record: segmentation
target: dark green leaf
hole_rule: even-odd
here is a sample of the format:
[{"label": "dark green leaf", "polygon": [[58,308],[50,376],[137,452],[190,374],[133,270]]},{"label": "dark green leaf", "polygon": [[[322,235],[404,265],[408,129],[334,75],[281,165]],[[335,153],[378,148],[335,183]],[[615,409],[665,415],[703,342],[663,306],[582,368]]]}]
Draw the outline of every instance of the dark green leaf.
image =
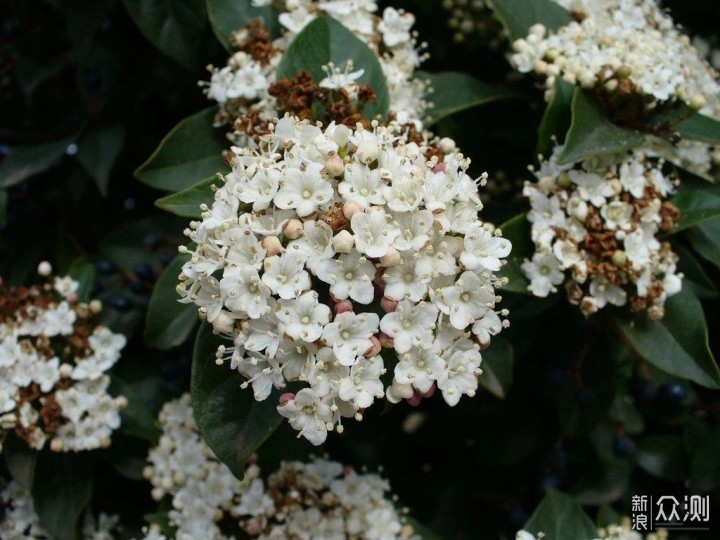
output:
[{"label": "dark green leaf", "polygon": [[671,198],[671,202],[680,209],[680,217],[671,233],[675,233],[687,228],[711,219],[720,217],[720,187],[698,178],[685,178],[675,195]]},{"label": "dark green leaf", "polygon": [[680,481],[688,477],[689,467],[688,459],[684,450],[682,441],[679,436],[665,435],[650,435],[637,439],[637,447],[636,460],[641,469],[652,475],[665,480]]},{"label": "dark green leaf", "polygon": [[142,182],[157,189],[168,191],[179,191],[192,186],[205,178],[228,171],[228,167],[223,158],[222,154],[229,144],[222,131],[212,126],[216,108],[209,108],[184,119],[167,134],[150,158],[135,171],[135,176]]},{"label": "dark green leaf", "polygon": [[192,401],[195,419],[204,438],[216,456],[239,478],[243,477],[247,460],[281,424],[282,418],[276,409],[280,395],[275,389],[265,401],[255,401],[252,388],[244,389],[239,388],[244,378],[236,371],[230,369],[227,365],[219,366],[215,363],[215,353],[222,340],[213,334],[210,324],[202,324],[197,336],[194,350],[191,385]]},{"label": "dark green leaf", "polygon": [[14,435],[9,435],[2,444],[2,456],[4,457],[6,466],[13,480],[20,484],[24,489],[30,490],[32,486],[39,452],[28,447],[27,443]]},{"label": "dark green leaf", "polygon": [[534,251],[534,245],[530,236],[530,224],[527,220],[525,214],[520,214],[503,223],[500,227],[504,237],[508,239],[512,244],[512,250],[507,259],[507,264],[497,273],[502,277],[508,277],[509,283],[501,287],[502,290],[526,294],[529,294],[527,289],[529,282],[522,272],[521,266],[526,258],[531,258]]},{"label": "dark green leaf", "polygon": [[[614,459],[610,461],[596,461],[589,465],[573,488],[572,493],[577,499],[579,503],[586,505],[595,505],[611,503],[621,498],[628,486],[630,476],[633,466],[631,462],[627,460]],[[595,537],[591,535],[588,540]]]},{"label": "dark green leaf", "polygon": [[699,255],[720,269],[720,219],[715,219],[701,223],[687,230],[688,238],[694,249]]},{"label": "dark green leaf", "polygon": [[363,42],[338,21],[327,16],[320,16],[310,23],[296,36],[283,55],[278,68],[277,79],[294,77],[300,70],[306,70],[312,74],[315,81],[321,81],[326,75],[321,67],[331,62],[340,69],[344,69],[348,61],[352,61],[354,70],[364,70],[363,74],[357,81],[371,85],[377,97],[376,104],[368,104],[364,112],[366,117],[371,118],[376,115],[387,116],[389,108],[389,95],[383,71],[376,54]]},{"label": "dark green leaf", "polygon": [[549,491],[523,529],[536,535],[542,531],[548,540],[588,540],[596,537],[597,533],[593,524],[580,505],[573,497],[556,491]]},{"label": "dark green leaf", "polygon": [[427,99],[432,103],[432,107],[428,109],[427,114],[429,121],[428,125],[432,125],[445,118],[458,112],[495,101],[520,97],[520,94],[507,88],[480,81],[467,74],[459,72],[446,72],[434,74],[423,72],[415,72],[415,78],[429,81],[433,90]]},{"label": "dark green leaf", "polygon": [[507,338],[501,335],[492,338],[491,346],[486,350],[482,352],[482,374],[479,379],[480,385],[495,396],[501,399],[505,398],[508,390],[512,382],[513,374],[513,359],[514,355],[512,346]]},{"label": "dark green leaf", "polygon": [[110,173],[124,143],[125,130],[122,125],[112,127],[95,129],[84,135],[79,141],[77,157],[87,172],[94,178],[99,190],[103,195],[107,195]]},{"label": "dark green leaf", "polygon": [[194,305],[181,303],[176,288],[183,264],[188,260],[188,255],[178,255],[162,273],[155,285],[148,309],[144,333],[145,343],[149,346],[165,350],[175,347],[185,342],[192,331],[198,319],[197,309]]},{"label": "dark green leaf", "polygon": [[720,122],[714,119],[708,117],[701,114],[697,113],[675,126],[674,130],[686,139],[701,141],[711,144],[720,144]]},{"label": "dark green leaf", "polygon": [[12,186],[21,182],[32,175],[42,172],[54,165],[64,153],[68,146],[76,139],[72,137],[58,141],[36,145],[13,146],[8,155],[0,164],[0,187],[5,188]]},{"label": "dark green leaf", "polygon": [[210,207],[214,199],[214,193],[211,189],[211,185],[221,185],[223,181],[214,176],[198,183],[186,189],[159,199],[155,202],[155,206],[179,216],[193,218],[200,218],[202,212],[199,206],[204,203]]},{"label": "dark green leaf", "polygon": [[[690,468],[690,482],[689,487],[692,492],[706,493],[716,488],[720,483],[720,461],[717,459],[720,454],[720,426],[709,427],[705,425],[701,425],[701,436],[694,440],[688,449],[692,456]],[[685,434],[686,441],[688,438],[688,429]],[[691,428],[693,424],[689,424],[686,428]]]},{"label": "dark green leaf", "polygon": [[492,0],[492,6],[496,14],[508,31],[511,41],[527,37],[530,27],[536,24],[542,24],[550,30],[555,30],[572,22],[573,20],[569,12],[551,0]]},{"label": "dark green leaf", "polygon": [[47,451],[41,454],[38,460],[32,488],[32,498],[42,526],[46,529],[51,537],[58,540],[76,540],[78,531],[78,521],[82,513],[88,506],[91,500],[93,467],[84,453],[55,453]]},{"label": "dark green leaf", "polygon": [[622,518],[622,516],[610,506],[608,504],[604,504],[599,507],[597,515],[596,520],[598,527],[607,527],[610,525],[620,525]]},{"label": "dark green leaf", "polygon": [[8,192],[4,189],[0,189],[0,226],[5,226],[7,222],[8,196]]},{"label": "dark green leaf", "polygon": [[96,277],[96,269],[94,264],[85,257],[83,256],[73,262],[73,263],[69,270],[68,274],[79,283],[77,294],[80,301],[87,302],[90,300],[90,292]]},{"label": "dark green leaf", "polygon": [[169,538],[174,538],[176,533],[176,528],[172,525],[168,512],[156,512],[158,513],[146,514],[143,517],[148,523],[156,525],[159,527],[162,534]]},{"label": "dark green leaf", "polygon": [[271,5],[258,7],[253,7],[251,0],[206,0],[208,17],[214,33],[221,43],[230,51],[229,40],[233,32],[245,26],[254,19],[262,19],[264,27],[274,34],[280,30],[275,9]]},{"label": "dark green leaf", "polygon": [[127,407],[121,412],[121,422],[120,431],[129,435],[143,439],[154,445],[157,444],[160,435],[160,431],[156,424],[156,419],[148,407],[142,395],[138,392],[133,384],[120,379],[117,375],[113,375],[109,391],[114,396],[123,396],[127,399],[128,403]]},{"label": "dark green leaf", "polygon": [[572,120],[565,142],[565,146],[559,157],[559,163],[564,164],[583,160],[591,156],[619,153],[629,150],[641,145],[644,141],[644,136],[636,131],[621,128],[613,124],[606,118],[590,93],[576,87],[572,102]]},{"label": "dark green leaf", "polygon": [[661,321],[655,322],[643,317],[632,318],[618,315],[614,318],[626,341],[644,360],[667,373],[691,380],[705,387],[714,388],[720,387],[720,373],[709,349],[707,328],[703,311],[699,301],[689,288],[684,287],[679,293],[669,298],[666,303],[666,315]]},{"label": "dark green leaf", "polygon": [[716,297],[718,294],[718,290],[713,280],[707,274],[701,263],[691,252],[681,245],[677,244],[673,244],[673,251],[679,256],[678,265],[678,271],[684,273],[683,282],[683,286],[687,286],[691,288],[695,295],[702,299]]},{"label": "dark green leaf", "polygon": [[206,23],[205,0],[186,0],[179,2],[172,0],[123,0],[126,9],[144,36],[156,47],[162,52],[184,66],[190,68],[194,67],[198,58],[198,53]]},{"label": "dark green leaf", "polygon": [[574,90],[575,87],[562,79],[561,77],[557,77],[555,82],[553,98],[545,110],[543,117],[538,129],[538,141],[536,149],[536,154],[541,155],[547,158],[551,155],[552,151],[556,144],[553,140],[554,136],[558,144],[562,144],[565,138],[565,135],[571,124],[571,107]]}]

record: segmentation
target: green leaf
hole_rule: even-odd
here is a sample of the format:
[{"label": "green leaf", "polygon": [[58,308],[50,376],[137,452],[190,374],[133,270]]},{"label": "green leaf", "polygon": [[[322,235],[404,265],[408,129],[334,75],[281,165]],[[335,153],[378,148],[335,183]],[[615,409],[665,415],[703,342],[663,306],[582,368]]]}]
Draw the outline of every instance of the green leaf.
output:
[{"label": "green leaf", "polygon": [[687,234],[690,242],[699,255],[720,269],[720,219],[715,219],[701,223],[694,227],[688,229]]},{"label": "green leaf", "polygon": [[156,445],[160,436],[160,431],[156,424],[156,417],[149,409],[143,397],[133,384],[123,380],[113,373],[109,390],[110,394],[114,396],[123,396],[127,399],[128,403],[127,407],[121,411],[121,425],[119,429],[124,433],[147,441],[153,445]]},{"label": "green leaf", "polygon": [[233,32],[244,27],[253,20],[262,19],[264,27],[274,35],[280,32],[276,12],[272,5],[257,7],[253,7],[251,0],[206,0],[208,18],[214,33],[220,42],[230,51],[229,40]]},{"label": "green leaf", "polygon": [[675,226],[670,232],[672,234],[708,220],[720,217],[720,187],[698,178],[689,177],[684,179],[681,185],[675,194],[670,200],[680,211],[680,216]]},{"label": "green leaf", "polygon": [[214,199],[214,193],[211,189],[211,185],[219,185],[223,182],[215,176],[214,176],[198,183],[188,188],[156,200],[155,204],[157,207],[182,217],[196,218],[200,218],[202,213],[199,206],[204,203],[210,206]]},{"label": "green leaf", "polygon": [[87,172],[93,177],[99,190],[103,196],[107,195],[111,170],[123,146],[125,135],[125,128],[121,125],[112,127],[95,129],[84,135],[78,143],[78,159]]},{"label": "green leaf", "polygon": [[[572,489],[573,494],[579,503],[586,505],[595,505],[611,503],[619,499],[627,489],[631,472],[633,468],[632,461],[615,459],[609,462],[599,460],[592,463],[584,470],[582,475]],[[586,537],[589,539],[594,537]]]},{"label": "green leaf", "polygon": [[181,303],[176,288],[183,264],[189,259],[187,255],[179,254],[167,267],[156,282],[148,308],[144,333],[144,338],[146,345],[163,350],[168,350],[185,342],[195,326],[198,319],[197,309],[194,305]]},{"label": "green leaf", "polygon": [[559,157],[559,164],[565,164],[580,161],[589,157],[607,154],[621,153],[641,145],[644,141],[644,136],[637,131],[624,129],[613,124],[606,118],[590,93],[576,87],[572,101],[572,120],[565,142],[565,146]]},{"label": "green leaf", "polygon": [[555,491],[550,491],[541,502],[524,527],[525,530],[536,535],[542,532],[548,540],[589,540],[597,536],[597,532],[591,520],[585,513],[579,503],[571,496]]},{"label": "green leaf", "polygon": [[42,525],[53,539],[62,540],[76,540],[78,533],[78,520],[90,503],[93,483],[93,467],[84,453],[55,453],[47,451],[40,455],[38,460],[32,488],[32,496],[35,509]]},{"label": "green leaf", "polygon": [[637,440],[636,460],[639,466],[650,475],[669,481],[681,481],[687,478],[689,471],[689,463],[680,437],[671,435],[648,435]]},{"label": "green leaf", "polygon": [[231,370],[228,365],[218,366],[215,362],[215,353],[219,344],[227,343],[213,334],[210,324],[202,324],[198,333],[194,349],[191,386],[192,401],[195,419],[203,437],[219,460],[229,467],[233,474],[239,478],[243,477],[247,460],[282,423],[282,418],[276,409],[280,393],[275,389],[265,401],[255,401],[252,388],[240,389],[243,378],[236,370]]},{"label": "green leaf", "polygon": [[644,360],[667,373],[690,380],[709,388],[720,388],[720,373],[708,345],[708,332],[704,314],[699,301],[689,288],[684,287],[681,291],[667,300],[665,317],[660,321],[655,322],[643,317],[629,317],[616,314],[615,320],[627,344]]},{"label": "green leaf", "polygon": [[683,282],[683,286],[689,286],[695,294],[701,299],[712,298],[718,296],[718,290],[713,280],[707,274],[701,264],[691,252],[680,244],[673,244],[673,251],[679,256],[678,265],[678,271],[684,273]]},{"label": "green leaf", "polygon": [[30,490],[32,486],[39,452],[29,447],[26,442],[21,440],[15,435],[9,435],[2,444],[2,451],[1,455],[4,457],[6,466],[13,480],[20,484],[24,489]]},{"label": "green leaf", "polygon": [[193,68],[196,64],[198,57],[198,53],[205,28],[206,20],[205,4],[204,0],[185,0],[181,2],[173,0],[122,0],[129,14],[144,36],[149,41],[162,52],[187,68]]},{"label": "green leaf", "polygon": [[408,515],[404,520],[412,527],[414,535],[416,535],[422,540],[441,540],[441,536],[436,533],[432,531],[427,527],[412,517]]},{"label": "green leaf", "polygon": [[344,69],[348,60],[352,61],[354,70],[365,70],[358,82],[369,84],[375,92],[378,102],[366,105],[365,116],[372,118],[377,115],[387,117],[389,106],[389,95],[383,71],[376,54],[363,42],[338,21],[327,16],[320,16],[310,23],[296,36],[283,55],[278,67],[277,78],[281,79],[294,77],[300,70],[306,70],[311,73],[316,83],[327,76],[321,67],[331,62],[340,69]]},{"label": "green leaf", "polygon": [[546,109],[538,129],[538,141],[535,154],[544,156],[546,158],[550,156],[554,147],[556,146],[553,137],[561,144],[564,140],[571,123],[571,107],[573,95],[575,87],[562,79],[561,77],[557,77],[555,82],[553,98]]},{"label": "green leaf", "polygon": [[486,350],[482,352],[482,363],[481,368],[483,372],[479,379],[480,385],[498,398],[504,399],[512,382],[513,376],[513,368],[514,352],[509,340],[501,335],[492,338],[491,346]]},{"label": "green leaf", "polygon": [[716,120],[698,113],[696,113],[689,118],[677,124],[674,128],[683,138],[705,142],[711,144],[720,144],[720,122]]},{"label": "green leaf", "polygon": [[5,226],[7,223],[8,193],[6,189],[0,189],[0,226]]},{"label": "green leaf", "polygon": [[229,144],[221,129],[217,129],[212,126],[216,110],[215,108],[208,108],[184,119],[167,134],[150,158],[135,171],[135,176],[142,182],[154,188],[167,191],[179,191],[192,186],[203,179],[229,170],[222,154]]},{"label": "green leaf", "polygon": [[530,27],[537,23],[542,24],[550,30],[555,30],[572,22],[573,20],[569,12],[551,0],[492,0],[492,6],[496,14],[508,31],[511,41],[527,37]]},{"label": "green leaf", "polygon": [[534,245],[530,236],[530,225],[524,213],[516,216],[505,222],[499,227],[502,231],[504,237],[508,239],[512,244],[512,250],[510,254],[507,258],[507,263],[498,273],[499,276],[509,278],[509,283],[501,287],[502,290],[525,294],[529,294],[528,289],[529,282],[522,272],[521,266],[526,258],[531,258],[534,251]]},{"label": "green leaf", "polygon": [[96,270],[95,265],[84,256],[82,256],[75,260],[67,273],[80,284],[77,291],[78,297],[81,302],[88,302],[90,299],[90,292],[96,277]]},{"label": "green leaf", "polygon": [[480,81],[467,74],[459,72],[446,72],[434,74],[423,72],[415,72],[415,78],[430,81],[430,85],[433,90],[427,99],[433,104],[427,111],[428,125],[432,125],[445,118],[461,111],[495,101],[520,97],[520,94],[505,87],[495,85]]},{"label": "green leaf", "polygon": [[598,527],[607,527],[610,525],[620,525],[622,518],[622,516],[610,506],[608,504],[604,504],[599,507],[597,515],[596,520]]},{"label": "green leaf", "polygon": [[0,188],[6,188],[21,182],[32,175],[42,172],[54,165],[64,153],[69,145],[74,141],[75,137],[37,145],[13,146],[8,155],[0,164]]}]

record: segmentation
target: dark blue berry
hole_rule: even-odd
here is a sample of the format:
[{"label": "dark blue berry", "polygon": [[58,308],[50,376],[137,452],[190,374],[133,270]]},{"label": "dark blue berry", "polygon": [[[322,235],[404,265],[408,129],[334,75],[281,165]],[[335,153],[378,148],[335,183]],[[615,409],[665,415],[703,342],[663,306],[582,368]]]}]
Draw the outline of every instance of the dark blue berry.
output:
[{"label": "dark blue berry", "polygon": [[623,435],[616,438],[613,443],[613,452],[616,457],[626,459],[631,458],[635,454],[636,448],[635,444],[632,439],[627,436]]},{"label": "dark blue berry", "polygon": [[128,298],[124,296],[120,296],[115,298],[112,302],[112,306],[118,311],[125,312],[132,308],[132,304]]},{"label": "dark blue berry", "polygon": [[11,147],[5,144],[0,144],[0,161],[4,160],[9,154],[11,150]]},{"label": "dark blue berry", "polygon": [[595,403],[596,399],[596,395],[593,389],[586,387],[584,387],[577,390],[575,394],[575,401],[579,408],[584,409],[588,409],[592,407]]},{"label": "dark blue berry", "polygon": [[647,403],[652,401],[655,399],[657,392],[657,386],[650,380],[638,377],[631,379],[631,390],[636,403]]},{"label": "dark blue berry", "polygon": [[540,479],[539,483],[539,487],[541,491],[547,491],[553,489],[557,489],[560,484],[560,480],[557,475],[551,474],[544,474]]},{"label": "dark blue berry", "polygon": [[149,281],[153,280],[154,276],[152,267],[149,264],[143,263],[135,266],[134,271],[137,278],[143,281]]},{"label": "dark blue berry", "polygon": [[96,266],[99,272],[103,275],[111,275],[117,271],[117,267],[113,261],[106,259],[101,259],[96,262]]},{"label": "dark blue berry", "polygon": [[661,386],[658,392],[658,396],[661,401],[670,405],[678,405],[682,403],[687,396],[687,391],[683,384],[679,382],[670,382]]},{"label": "dark blue berry", "polygon": [[553,448],[547,452],[546,456],[546,460],[549,465],[554,469],[558,471],[562,471],[566,469],[568,464],[568,455],[566,451],[562,448]]}]

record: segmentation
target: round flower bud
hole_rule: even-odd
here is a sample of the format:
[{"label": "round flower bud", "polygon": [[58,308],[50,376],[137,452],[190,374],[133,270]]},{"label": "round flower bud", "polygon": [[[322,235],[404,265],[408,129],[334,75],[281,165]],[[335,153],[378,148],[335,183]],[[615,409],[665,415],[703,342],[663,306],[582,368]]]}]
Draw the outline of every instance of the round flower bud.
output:
[{"label": "round flower bud", "polygon": [[621,65],[620,67],[615,70],[615,77],[618,79],[625,79],[629,77],[632,73],[632,69],[630,66],[626,65]]},{"label": "round flower bud", "polygon": [[380,263],[385,267],[391,267],[398,266],[402,261],[399,251],[393,247],[389,247],[387,252],[384,256],[380,257]]},{"label": "round flower bud", "polygon": [[348,312],[353,312],[354,308],[351,300],[345,299],[335,303],[333,307],[333,311],[337,314]]},{"label": "round flower bud", "polygon": [[118,396],[115,398],[115,402],[118,408],[118,409],[123,410],[127,408],[128,404],[128,399],[124,396]]},{"label": "round flower bud", "polygon": [[73,368],[70,364],[64,363],[59,367],[59,375],[63,378],[68,378],[72,375]]},{"label": "round flower bud", "polygon": [[612,263],[618,266],[624,266],[628,261],[628,257],[626,252],[622,250],[618,249],[612,254],[611,259]]},{"label": "round flower bud", "polygon": [[654,305],[648,308],[648,318],[653,321],[658,321],[664,318],[665,312],[665,308],[662,306]]},{"label": "round flower bud", "polygon": [[346,219],[351,220],[354,215],[358,213],[364,212],[365,208],[362,204],[356,201],[347,201],[343,206],[343,213]]},{"label": "round flower bud", "polygon": [[91,313],[95,315],[99,314],[102,310],[102,302],[99,300],[95,299],[90,301],[89,305],[89,309]]},{"label": "round flower bud", "polygon": [[445,154],[450,154],[456,151],[457,147],[455,142],[452,138],[444,137],[439,140],[437,147]]},{"label": "round flower bud", "polygon": [[52,272],[52,267],[49,262],[45,261],[43,261],[39,263],[37,271],[40,276],[49,276]]},{"label": "round flower bud", "polygon": [[55,438],[51,440],[50,445],[50,449],[54,452],[58,452],[62,451],[64,445],[62,440],[57,438]]},{"label": "round flower bud", "polygon": [[410,406],[415,407],[419,406],[423,398],[422,395],[418,394],[414,394],[414,395],[408,398],[406,398],[406,401]]},{"label": "round flower bud", "polygon": [[290,392],[287,392],[280,395],[279,401],[280,405],[284,405],[291,401],[295,400],[295,394]]},{"label": "round flower bud", "polygon": [[324,168],[328,175],[332,177],[337,177],[341,175],[344,171],[344,161],[339,156],[335,155],[328,158],[325,164]]},{"label": "round flower bud", "polygon": [[353,235],[348,230],[342,230],[332,238],[332,245],[336,252],[341,253],[351,253],[352,249],[355,244],[355,239]]},{"label": "round flower bud", "polygon": [[266,256],[269,257],[277,255],[283,251],[283,247],[282,244],[277,236],[267,236],[262,239],[261,243],[262,247],[266,250]]},{"label": "round flower bud", "polygon": [[285,225],[282,230],[283,234],[288,238],[292,240],[299,238],[303,233],[303,226],[302,222],[298,219],[290,219]]},{"label": "round flower bud", "polygon": [[698,94],[693,96],[690,101],[689,104],[692,109],[698,111],[704,108],[707,102],[704,96]]},{"label": "round flower bud", "polygon": [[357,158],[364,164],[369,164],[378,159],[379,153],[379,148],[377,144],[369,141],[361,142],[357,149],[356,154]]},{"label": "round flower bud", "polygon": [[610,180],[610,184],[615,194],[619,194],[623,191],[623,187],[621,182],[617,179]]},{"label": "round flower bud", "polygon": [[214,333],[219,334],[229,334],[233,331],[235,324],[235,319],[231,317],[229,313],[225,311],[220,311],[216,318],[212,322]]},{"label": "round flower bud", "polygon": [[380,304],[383,310],[388,313],[396,311],[397,307],[399,303],[398,301],[387,297],[383,297],[380,301]]},{"label": "round flower bud", "polygon": [[572,186],[572,182],[569,175],[567,171],[562,171],[558,176],[557,181],[557,185],[562,188],[566,189]]}]

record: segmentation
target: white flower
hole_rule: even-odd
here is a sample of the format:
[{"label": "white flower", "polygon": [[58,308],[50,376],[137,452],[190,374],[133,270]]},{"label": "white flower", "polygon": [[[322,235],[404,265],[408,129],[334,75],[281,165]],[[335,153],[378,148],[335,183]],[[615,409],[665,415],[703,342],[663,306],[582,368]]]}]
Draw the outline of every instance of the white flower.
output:
[{"label": "white flower", "polygon": [[374,288],[372,283],[375,273],[375,266],[363,256],[356,252],[341,255],[336,259],[328,259],[318,264],[316,270],[318,278],[326,283],[330,284],[330,292],[335,299],[341,300],[349,298],[365,305],[370,304],[374,297]]},{"label": "white flower", "polygon": [[535,253],[530,261],[525,261],[521,267],[523,272],[530,281],[529,288],[533,295],[540,297],[547,297],[549,293],[557,291],[556,286],[562,284],[564,280],[564,275],[559,260],[552,253],[539,251]]},{"label": "white flower", "polygon": [[375,357],[367,359],[359,356],[350,369],[349,377],[342,380],[339,387],[339,398],[351,402],[356,409],[363,409],[369,407],[373,402],[375,397],[382,397],[383,393],[383,385],[379,377],[384,373],[384,366],[381,357]]},{"label": "white flower", "polygon": [[318,293],[310,291],[293,300],[280,300],[277,318],[285,324],[285,333],[295,339],[301,339],[307,342],[313,342],[320,338],[324,327],[330,320],[330,308],[318,302]]},{"label": "white flower", "polygon": [[270,296],[270,289],[261,279],[256,269],[251,266],[229,268],[225,271],[224,276],[220,281],[220,289],[225,297],[225,304],[231,311],[244,313],[249,317],[255,319],[262,317],[268,310],[268,303]]},{"label": "white flower", "polygon": [[440,355],[440,350],[438,346],[433,344],[425,343],[424,346],[410,349],[403,354],[398,355],[398,362],[395,367],[394,374],[395,381],[401,384],[410,384],[422,393],[429,391],[433,384],[445,371],[446,366],[445,362]]},{"label": "white flower", "polygon": [[614,191],[610,183],[600,175],[583,171],[573,170],[568,173],[570,178],[578,187],[578,192],[582,199],[589,202],[597,207],[601,207],[606,201],[606,199],[614,195]]},{"label": "white flower", "polygon": [[645,168],[641,162],[637,161],[632,161],[628,162],[624,162],[619,168],[619,179],[625,190],[631,193],[634,197],[639,198],[643,196],[647,182],[645,175]]},{"label": "white flower", "polygon": [[618,306],[622,306],[626,304],[627,293],[620,287],[611,283],[603,276],[599,276],[591,281],[590,286],[590,292],[597,302],[597,307],[600,308],[604,307],[608,303]]},{"label": "white flower", "polygon": [[407,298],[415,302],[422,301],[428,290],[428,283],[432,280],[432,275],[420,275],[413,254],[409,252],[403,252],[401,255],[401,264],[393,267],[386,270],[383,276],[386,285],[384,293],[386,297],[397,300],[401,300]]},{"label": "white flower", "polygon": [[283,299],[290,299],[296,297],[309,288],[311,284],[309,274],[304,270],[305,258],[299,254],[287,253],[283,255],[265,258],[264,266],[265,272],[263,273],[262,280],[270,289],[274,294],[278,294]]},{"label": "white flower", "polygon": [[439,312],[438,308],[431,303],[423,302],[416,304],[408,300],[402,300],[394,312],[385,314],[380,324],[381,331],[393,338],[394,348],[399,353],[405,353],[413,347],[421,347],[428,346],[432,341],[433,332]]},{"label": "white flower", "polygon": [[430,240],[429,234],[434,221],[432,213],[428,210],[421,210],[414,212],[405,212],[393,214],[394,224],[400,231],[400,233],[393,243],[393,247],[401,251],[413,250],[414,251],[420,251]]},{"label": "white flower", "polygon": [[378,207],[371,207],[367,212],[355,214],[352,218],[351,223],[351,227],[355,237],[356,246],[359,252],[371,258],[378,258],[384,256],[393,242],[398,236],[400,232],[398,228],[390,222],[391,217]]},{"label": "white flower", "polygon": [[381,205],[385,203],[385,199],[382,193],[383,182],[381,169],[371,169],[365,164],[356,162],[352,162],[346,166],[343,181],[338,184],[338,193],[348,201],[356,201],[367,207],[371,205]]},{"label": "white flower", "polygon": [[449,315],[452,326],[458,329],[463,329],[484,315],[489,309],[493,309],[495,304],[495,296],[490,286],[476,274],[470,271],[465,271],[453,286],[443,288],[441,292],[441,299],[437,301],[441,311]]},{"label": "white flower", "polygon": [[460,262],[468,269],[474,270],[483,268],[492,271],[498,271],[502,267],[501,260],[509,254],[512,248],[511,243],[506,239],[499,236],[495,236],[486,229],[479,225],[469,230],[465,237],[464,244],[465,249],[460,256]]},{"label": "white flower", "polygon": [[285,171],[282,185],[275,197],[275,205],[282,209],[295,209],[300,217],[308,216],[323,206],[327,206],[332,200],[334,191],[331,185],[325,181],[320,173],[322,166],[318,163],[309,163],[304,170],[296,168],[290,168]]},{"label": "white flower", "polygon": [[478,386],[477,376],[479,372],[479,366],[481,362],[481,358],[480,353],[476,350],[472,349],[463,351],[459,350],[452,352],[447,359],[447,367],[445,371],[437,381],[437,386],[441,391],[444,399],[448,405],[455,406],[463,394],[473,396]]},{"label": "white flower", "polygon": [[410,40],[410,29],[414,23],[414,18],[411,14],[402,12],[388,6],[383,13],[383,19],[379,26],[379,28],[382,33],[384,43],[389,47],[394,47],[406,41]]},{"label": "white flower", "polygon": [[631,226],[631,219],[633,215],[633,207],[628,203],[621,201],[613,201],[601,207],[600,212],[605,221],[605,225],[607,229],[621,229],[628,230]]},{"label": "white flower", "polygon": [[337,90],[338,89],[351,87],[364,73],[366,70],[362,69],[352,72],[347,70],[343,72],[338,69],[340,68],[332,69],[332,67],[327,70],[328,76],[322,79],[318,84],[318,87]]},{"label": "white flower", "polygon": [[344,365],[352,366],[358,356],[362,356],[372,345],[370,338],[378,331],[379,323],[379,317],[373,313],[365,313],[355,314],[351,312],[345,312],[337,315],[332,323],[325,326],[321,337],[333,350],[339,362]]},{"label": "white flower", "polygon": [[327,425],[332,422],[333,416],[329,406],[309,388],[304,388],[297,393],[294,398],[284,404],[279,405],[277,409],[280,414],[289,419],[290,425],[310,442],[315,445],[323,443],[327,437]]}]

